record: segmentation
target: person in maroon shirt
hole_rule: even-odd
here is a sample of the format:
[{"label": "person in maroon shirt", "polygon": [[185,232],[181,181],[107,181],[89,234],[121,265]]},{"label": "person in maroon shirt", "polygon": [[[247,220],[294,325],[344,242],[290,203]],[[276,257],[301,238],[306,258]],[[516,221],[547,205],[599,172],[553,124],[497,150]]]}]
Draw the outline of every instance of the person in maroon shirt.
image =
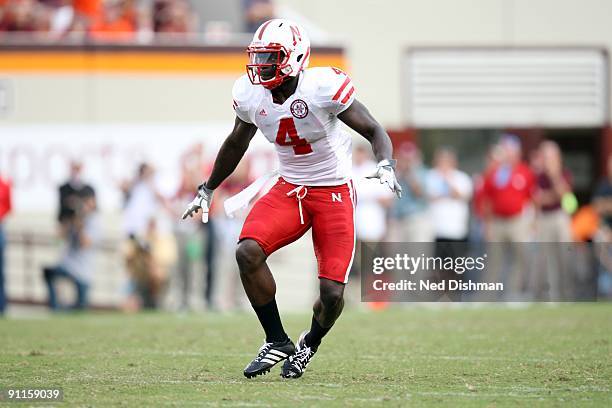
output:
[{"label": "person in maroon shirt", "polygon": [[[499,145],[499,162],[484,175],[483,198],[486,238],[491,244],[489,248],[489,265],[487,278],[489,282],[506,282],[508,289],[505,294],[511,299],[515,294],[520,294],[526,291],[529,265],[526,247],[523,243],[530,240],[529,224],[530,217],[527,211],[531,205],[535,182],[534,175],[529,166],[522,161],[522,152],[520,140],[514,135],[506,134],[501,139]],[[509,259],[505,261],[505,255],[509,255]]]},{"label": "person in maroon shirt", "polygon": [[537,297],[553,300],[571,300],[574,286],[572,272],[569,267],[570,263],[567,257],[567,243],[572,241],[570,216],[562,207],[562,200],[565,195],[572,193],[572,178],[570,172],[563,167],[561,151],[558,145],[552,141],[545,141],[540,145],[539,150],[541,165],[537,175],[537,185],[534,200],[537,208],[536,229],[536,236],[540,246],[540,255],[541,267],[538,267],[533,276],[533,290]]},{"label": "person in maroon shirt", "polygon": [[[562,162],[561,152],[557,144],[551,141],[544,141],[539,148],[541,154],[542,166],[540,170],[537,174],[537,187],[535,196],[535,200],[539,213],[546,215],[561,214],[569,222],[569,218],[566,212],[562,210],[562,200],[564,195],[572,192],[572,176],[568,169],[563,167]],[[555,233],[545,238],[553,241],[566,241],[570,240],[569,223],[562,229],[556,229]]]},{"label": "person in maroon shirt", "polygon": [[1,11],[0,16],[0,35],[3,32],[13,32],[34,34],[36,32],[44,32],[48,31],[50,22],[44,6],[33,0],[12,0],[6,2]]},{"label": "person in maroon shirt", "polygon": [[4,279],[4,261],[5,237],[3,227],[3,222],[6,216],[12,210],[11,195],[11,184],[0,176],[0,316],[4,313],[7,301],[6,297]]}]

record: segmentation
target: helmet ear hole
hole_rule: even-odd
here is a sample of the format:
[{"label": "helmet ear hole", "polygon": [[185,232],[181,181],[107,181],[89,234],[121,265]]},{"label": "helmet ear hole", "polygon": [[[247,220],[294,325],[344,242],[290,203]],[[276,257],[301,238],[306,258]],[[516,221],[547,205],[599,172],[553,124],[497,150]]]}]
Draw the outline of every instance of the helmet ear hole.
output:
[{"label": "helmet ear hole", "polygon": [[297,62],[300,62],[303,56],[303,54],[301,54],[297,56]]}]

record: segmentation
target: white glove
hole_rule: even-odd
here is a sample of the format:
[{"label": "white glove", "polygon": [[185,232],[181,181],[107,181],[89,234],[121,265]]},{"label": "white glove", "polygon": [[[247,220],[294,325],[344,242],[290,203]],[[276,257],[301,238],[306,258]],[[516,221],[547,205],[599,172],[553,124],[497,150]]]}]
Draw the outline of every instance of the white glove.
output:
[{"label": "white glove", "polygon": [[193,200],[188,206],[181,218],[186,220],[187,216],[191,217],[201,209],[202,211],[202,222],[207,224],[208,220],[208,215],[212,199],[213,194],[213,190],[206,187],[204,183],[198,186],[198,191],[196,196]]},{"label": "white glove", "polygon": [[396,194],[398,198],[401,198],[402,189],[396,178],[394,171],[396,160],[385,159],[378,163],[376,172],[372,175],[365,177],[369,179],[378,178],[381,184],[386,184],[390,188],[392,192]]}]

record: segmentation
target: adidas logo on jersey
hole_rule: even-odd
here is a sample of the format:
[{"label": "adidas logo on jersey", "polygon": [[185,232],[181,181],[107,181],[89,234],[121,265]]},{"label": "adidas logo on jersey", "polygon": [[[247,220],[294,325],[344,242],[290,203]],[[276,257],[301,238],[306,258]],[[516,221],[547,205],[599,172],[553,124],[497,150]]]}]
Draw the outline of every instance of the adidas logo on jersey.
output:
[{"label": "adidas logo on jersey", "polygon": [[263,116],[267,116],[267,111],[266,113],[265,109],[262,109],[259,113],[259,115]]}]

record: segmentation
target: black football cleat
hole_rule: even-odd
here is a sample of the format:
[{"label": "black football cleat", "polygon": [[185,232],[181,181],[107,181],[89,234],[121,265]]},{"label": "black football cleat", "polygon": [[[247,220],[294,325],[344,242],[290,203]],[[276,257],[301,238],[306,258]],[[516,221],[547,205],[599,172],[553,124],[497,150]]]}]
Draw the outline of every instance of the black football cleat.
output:
[{"label": "black football cleat", "polygon": [[287,339],[287,341],[271,343],[265,342],[259,350],[257,357],[244,369],[244,376],[248,378],[252,378],[259,375],[268,373],[272,367],[294,354],[295,350],[295,346],[291,340]]},{"label": "black football cleat", "polygon": [[283,365],[281,372],[281,377],[286,378],[298,378],[302,376],[307,366],[318,349],[310,347],[305,344],[305,337],[308,332],[304,331],[299,337],[297,346],[294,354],[287,359]]}]

